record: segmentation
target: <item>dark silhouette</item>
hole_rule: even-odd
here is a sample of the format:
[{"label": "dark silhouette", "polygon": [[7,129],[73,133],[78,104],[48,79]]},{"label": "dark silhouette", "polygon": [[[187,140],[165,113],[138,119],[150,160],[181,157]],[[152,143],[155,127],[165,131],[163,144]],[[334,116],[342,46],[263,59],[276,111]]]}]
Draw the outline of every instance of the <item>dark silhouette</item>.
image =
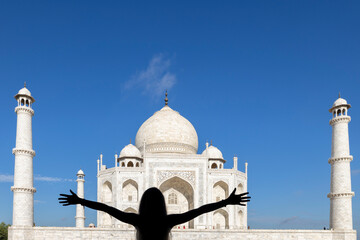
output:
[{"label": "dark silhouette", "polygon": [[187,222],[200,215],[205,213],[210,212],[230,204],[231,205],[240,205],[245,206],[244,202],[250,202],[250,197],[246,196],[248,192],[237,195],[235,193],[236,189],[235,188],[227,199],[217,202],[205,205],[181,214],[173,214],[167,215],[165,200],[163,195],[159,189],[154,187],[146,190],[141,199],[139,209],[139,214],[124,212],[105,204],[80,198],[76,194],[70,190],[71,195],[65,194],[60,194],[59,202],[65,206],[79,204],[93,209],[102,211],[107,213],[119,220],[126,223],[133,225],[137,231],[136,235],[138,240],[168,240],[169,233],[174,226]]}]

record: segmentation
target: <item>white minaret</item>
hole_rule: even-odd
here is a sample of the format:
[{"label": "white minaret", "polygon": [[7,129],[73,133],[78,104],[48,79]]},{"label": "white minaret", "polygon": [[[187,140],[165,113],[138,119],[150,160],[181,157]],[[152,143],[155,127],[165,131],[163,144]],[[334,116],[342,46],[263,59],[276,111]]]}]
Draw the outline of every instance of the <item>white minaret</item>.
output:
[{"label": "white minaret", "polygon": [[332,126],[332,146],[331,157],[328,162],[331,164],[331,187],[328,196],[330,199],[330,228],[336,230],[349,230],[353,229],[352,214],[352,198],[355,194],[351,190],[351,180],[350,163],[353,158],[350,154],[349,145],[348,124],[351,120],[350,116],[347,115],[348,109],[352,106],[344,99],[340,98],[340,93],[338,98],[334,103],[332,108],[328,111],[332,113],[333,117],[330,121],[330,125]]},{"label": "white minaret", "polygon": [[[85,226],[85,221],[84,208],[85,207],[80,204],[77,204],[76,207],[76,217],[75,215],[76,223],[76,227],[80,228],[84,228]],[[84,181],[85,183],[84,176],[85,176],[84,172],[80,169],[77,174],[77,193],[78,197],[83,198],[84,198]]]},{"label": "white minaret", "polygon": [[33,196],[36,190],[33,186],[33,157],[35,156],[35,152],[32,148],[32,116],[34,115],[34,111],[31,107],[35,101],[30,92],[24,84],[24,88],[21,89],[15,97],[19,105],[15,109],[17,116],[16,145],[12,152],[15,156],[14,179],[14,185],[10,188],[13,192],[13,226],[23,226],[32,227],[34,224],[34,203]]}]

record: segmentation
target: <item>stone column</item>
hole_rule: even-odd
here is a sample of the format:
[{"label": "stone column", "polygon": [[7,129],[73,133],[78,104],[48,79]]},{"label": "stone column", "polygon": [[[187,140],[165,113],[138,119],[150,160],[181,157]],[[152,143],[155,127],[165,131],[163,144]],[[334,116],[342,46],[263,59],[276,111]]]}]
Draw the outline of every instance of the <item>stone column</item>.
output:
[{"label": "stone column", "polygon": [[17,116],[16,146],[12,151],[15,156],[14,179],[14,185],[10,188],[13,192],[13,226],[21,226],[32,227],[34,224],[34,198],[33,196],[36,190],[33,186],[33,157],[35,156],[35,152],[32,148],[32,118],[34,114],[34,111],[31,107],[33,102],[35,101],[30,92],[25,86],[18,93],[15,97],[19,105],[15,109]]},{"label": "stone column", "polygon": [[[75,215],[76,223],[76,227],[79,228],[84,228],[85,226],[85,219],[84,210],[84,206],[77,204],[76,207],[76,217]],[[80,169],[77,174],[77,193],[78,197],[83,198],[84,198],[84,181],[85,183],[84,176],[85,176],[84,172]]]},{"label": "stone column", "polygon": [[351,106],[347,104],[346,100],[339,97],[335,102],[333,106],[329,111],[333,114],[333,118],[329,121],[332,128],[332,146],[331,157],[328,161],[331,166],[331,188],[327,198],[330,198],[330,228],[336,230],[349,230],[353,229],[352,214],[352,198],[354,194],[351,190],[351,180],[350,163],[353,158],[350,154],[349,145],[348,124],[351,120],[350,116],[347,115],[347,111]]}]

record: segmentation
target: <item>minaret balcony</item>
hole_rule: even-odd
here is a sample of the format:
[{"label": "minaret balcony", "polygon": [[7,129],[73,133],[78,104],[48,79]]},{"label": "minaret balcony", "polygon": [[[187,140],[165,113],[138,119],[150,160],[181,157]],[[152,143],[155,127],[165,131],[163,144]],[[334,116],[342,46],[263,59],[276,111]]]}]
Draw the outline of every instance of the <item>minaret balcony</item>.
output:
[{"label": "minaret balcony", "polygon": [[331,125],[333,125],[337,123],[343,122],[347,123],[351,121],[351,117],[349,116],[338,116],[333,118],[329,121],[330,126]]}]

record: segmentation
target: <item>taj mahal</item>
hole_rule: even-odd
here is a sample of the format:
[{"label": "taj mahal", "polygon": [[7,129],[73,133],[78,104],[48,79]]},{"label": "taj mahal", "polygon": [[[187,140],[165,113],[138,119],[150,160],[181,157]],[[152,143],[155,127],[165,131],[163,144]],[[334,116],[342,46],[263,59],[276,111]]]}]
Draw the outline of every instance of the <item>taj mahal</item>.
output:
[{"label": "taj mahal", "polygon": [[[238,158],[234,156],[232,169],[224,168],[225,160],[221,151],[211,143],[205,143],[205,149],[199,149],[198,135],[190,121],[171,108],[166,94],[164,106],[144,122],[137,131],[135,142],[123,147],[119,155],[115,154],[112,166],[106,166],[103,162],[103,157],[101,153],[97,161],[97,201],[117,208],[123,211],[137,213],[141,197],[145,190],[151,187],[157,187],[164,194],[168,214],[181,213],[200,206],[225,199],[235,189],[238,194],[247,191],[248,181],[248,164],[244,162],[245,172],[238,171]],[[276,229],[247,229],[247,206],[230,205],[198,217],[191,221],[173,228],[171,235],[172,240],[198,239],[209,240],[221,239],[268,240],[356,240],[356,232],[353,228],[352,199],[350,163],[353,159],[349,150],[349,136],[348,125],[352,118],[347,113],[351,106],[340,95],[329,110],[331,115],[330,124],[332,128],[332,144],[330,158],[327,160],[331,167],[330,191],[327,196],[330,202],[329,216],[330,230]],[[8,239],[20,240],[107,239],[135,240],[136,236],[133,227],[117,220],[104,212],[97,211],[97,225],[85,226],[84,206],[76,205],[75,222],[74,227],[34,227],[34,195],[36,191],[33,182],[33,159],[35,155],[32,145],[32,123],[34,98],[25,86],[15,96],[17,103],[14,111],[17,115],[16,146],[12,151],[15,156],[14,183],[11,189],[13,193],[13,221],[9,231]],[[84,198],[85,173],[80,169],[77,173],[77,193],[79,197]]]}]

